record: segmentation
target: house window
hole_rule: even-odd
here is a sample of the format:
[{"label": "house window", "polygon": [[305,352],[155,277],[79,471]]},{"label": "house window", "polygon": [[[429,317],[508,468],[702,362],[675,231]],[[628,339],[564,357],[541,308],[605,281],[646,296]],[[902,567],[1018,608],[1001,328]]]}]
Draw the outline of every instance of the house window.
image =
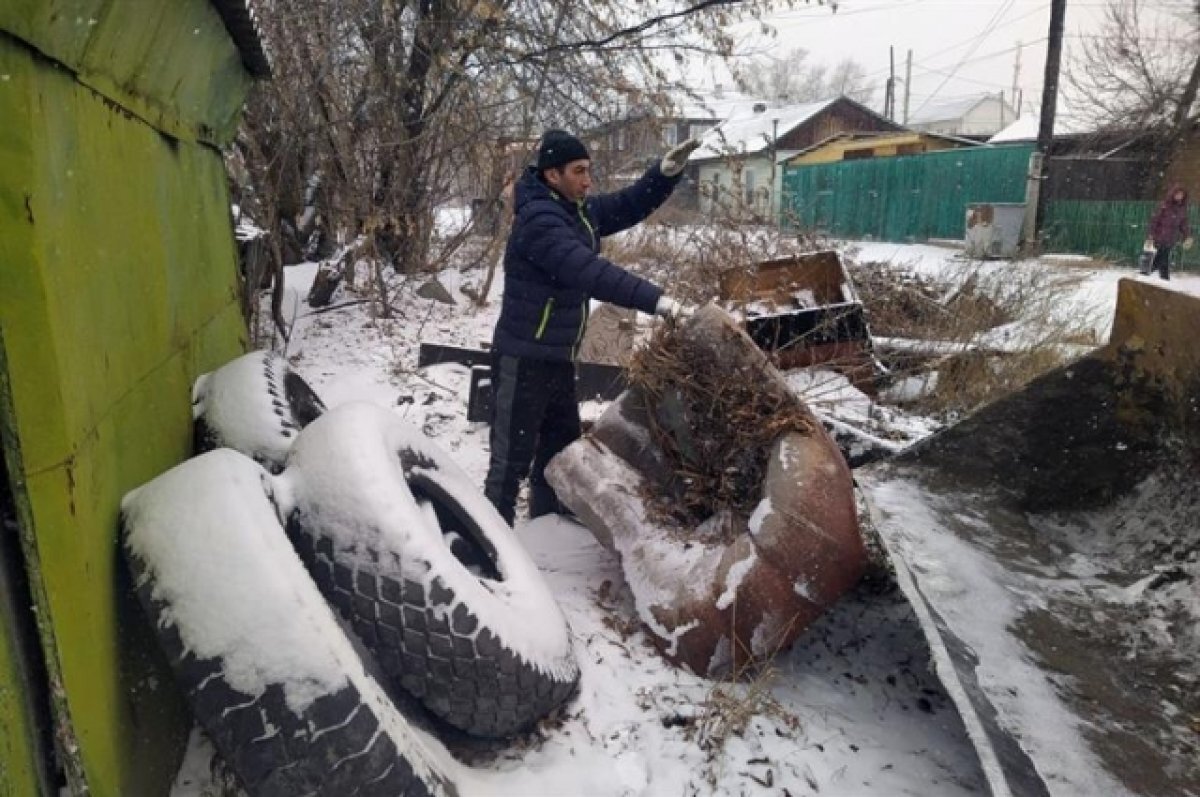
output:
[{"label": "house window", "polygon": [[671,123],[664,126],[662,132],[663,144],[668,147],[673,147],[678,143],[677,134],[677,127],[675,123]]},{"label": "house window", "polygon": [[708,130],[713,126],[705,123],[690,123],[688,129],[689,138],[699,138]]},{"label": "house window", "polygon": [[745,193],[745,201],[747,205],[753,205],[755,200],[754,195],[756,184],[756,174],[754,170],[748,168],[744,171],[743,178]]}]

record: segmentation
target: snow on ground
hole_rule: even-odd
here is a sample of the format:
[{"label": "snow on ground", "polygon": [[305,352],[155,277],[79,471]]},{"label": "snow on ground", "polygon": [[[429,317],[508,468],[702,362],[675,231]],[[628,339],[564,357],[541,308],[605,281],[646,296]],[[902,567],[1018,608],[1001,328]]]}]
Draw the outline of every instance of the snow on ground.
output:
[{"label": "snow on ground", "polygon": [[[956,711],[929,668],[929,653],[911,609],[887,579],[867,580],[810,629],[756,681],[740,684],[714,683],[673,668],[657,655],[638,623],[618,562],[581,527],[556,516],[517,524],[517,533],[546,577],[569,623],[582,672],[579,694],[567,704],[562,716],[508,747],[468,762],[474,774],[464,784],[470,794],[623,796],[630,795],[965,795],[985,791],[982,770]],[[317,266],[305,263],[285,270],[290,299],[283,304],[295,325],[285,356],[331,407],[362,399],[390,408],[440,444],[480,486],[487,470],[488,426],[466,421],[469,369],[458,364],[416,368],[420,341],[476,348],[489,340],[499,305],[499,274],[488,307],[476,308],[460,293],[460,282],[479,283],[481,275],[447,272],[444,282],[461,303],[455,307],[408,295],[418,284],[404,284],[403,313],[392,319],[370,317],[366,304],[336,298],[333,310],[313,311],[302,302]],[[930,246],[860,243],[846,246],[860,262],[888,262],[931,274],[958,268],[956,251]],[[1081,278],[1070,296],[1110,319],[1118,280],[1130,272],[1071,265]],[[202,762],[212,751],[197,737],[171,797],[198,797],[215,793]],[[855,399],[840,411],[848,420],[873,413],[854,390],[845,392]],[[1171,285],[1200,295],[1200,277],[1184,277]],[[918,423],[902,426],[900,438],[919,436],[929,430]],[[845,387],[821,379],[822,400]],[[995,263],[997,269],[1027,267],[1023,264]]]},{"label": "snow on ground", "polygon": [[1109,333],[1117,296],[1117,282],[1123,278],[1142,280],[1164,285],[1174,290],[1200,296],[1200,275],[1192,273],[1177,274],[1167,283],[1154,276],[1140,276],[1134,268],[1111,267],[1098,261],[1071,255],[1048,255],[1040,259],[979,261],[967,257],[959,250],[935,245],[874,242],[849,242],[838,248],[861,263],[881,263],[903,268],[914,273],[951,281],[981,274],[1004,281],[1018,280],[1023,272],[1036,271],[1051,274],[1045,284],[1061,288],[1054,294],[1051,310],[1063,320],[1081,318],[1093,324],[1097,342],[1105,342]]}]

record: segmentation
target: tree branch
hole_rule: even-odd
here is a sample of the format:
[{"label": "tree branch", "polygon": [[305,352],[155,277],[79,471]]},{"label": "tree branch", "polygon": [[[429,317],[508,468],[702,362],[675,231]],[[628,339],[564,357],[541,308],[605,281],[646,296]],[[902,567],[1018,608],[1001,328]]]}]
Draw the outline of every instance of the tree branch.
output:
[{"label": "tree branch", "polygon": [[629,37],[646,31],[669,20],[684,17],[711,7],[738,4],[744,0],[702,0],[696,4],[672,13],[652,17],[636,25],[620,29],[607,36],[597,39],[584,39],[554,45],[528,53],[512,63],[521,63],[533,60],[558,51],[577,49],[600,49],[618,39]]}]

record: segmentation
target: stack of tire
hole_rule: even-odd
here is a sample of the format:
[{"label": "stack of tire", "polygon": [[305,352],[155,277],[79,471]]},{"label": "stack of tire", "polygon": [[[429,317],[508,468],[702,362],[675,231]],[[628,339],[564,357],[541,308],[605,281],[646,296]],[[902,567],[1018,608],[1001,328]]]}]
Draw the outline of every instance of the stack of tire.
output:
[{"label": "stack of tire", "polygon": [[445,733],[497,738],[512,736],[531,727],[571,696],[580,675],[566,623],[539,571],[502,518],[443,450],[385,408],[359,402],[327,411],[315,393],[277,354],[256,351],[198,379],[192,395],[198,455],[127,495],[122,503],[123,543],[139,594],[197,718],[251,797],[311,795],[453,795],[458,766],[437,737]]}]

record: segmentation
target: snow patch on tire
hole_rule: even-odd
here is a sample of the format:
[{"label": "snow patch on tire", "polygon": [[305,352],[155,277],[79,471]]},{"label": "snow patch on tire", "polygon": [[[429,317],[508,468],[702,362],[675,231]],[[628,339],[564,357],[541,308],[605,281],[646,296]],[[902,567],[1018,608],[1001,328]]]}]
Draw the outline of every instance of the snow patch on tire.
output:
[{"label": "snow patch on tire", "polygon": [[300,431],[325,411],[325,406],[312,388],[296,373],[282,356],[270,351],[255,351],[233,360],[220,368],[197,379],[192,390],[195,449],[197,453],[219,447],[234,448],[274,472],[280,470],[293,441]]},{"label": "snow patch on tire", "polygon": [[390,677],[449,725],[478,736],[507,736],[533,724],[572,694],[579,675],[567,624],[541,574],[512,531],[468,476],[419,430],[379,406],[358,403],[341,406],[314,422],[296,441],[279,481],[288,484],[288,532],[322,591],[350,623]]},{"label": "snow patch on tire", "polygon": [[139,595],[198,719],[252,796],[273,797],[304,795],[455,795],[456,789],[448,774],[458,767],[439,742],[405,721],[367,669],[288,542],[272,499],[274,477],[244,456],[224,448],[187,461],[127,495],[122,502],[124,548]]}]

